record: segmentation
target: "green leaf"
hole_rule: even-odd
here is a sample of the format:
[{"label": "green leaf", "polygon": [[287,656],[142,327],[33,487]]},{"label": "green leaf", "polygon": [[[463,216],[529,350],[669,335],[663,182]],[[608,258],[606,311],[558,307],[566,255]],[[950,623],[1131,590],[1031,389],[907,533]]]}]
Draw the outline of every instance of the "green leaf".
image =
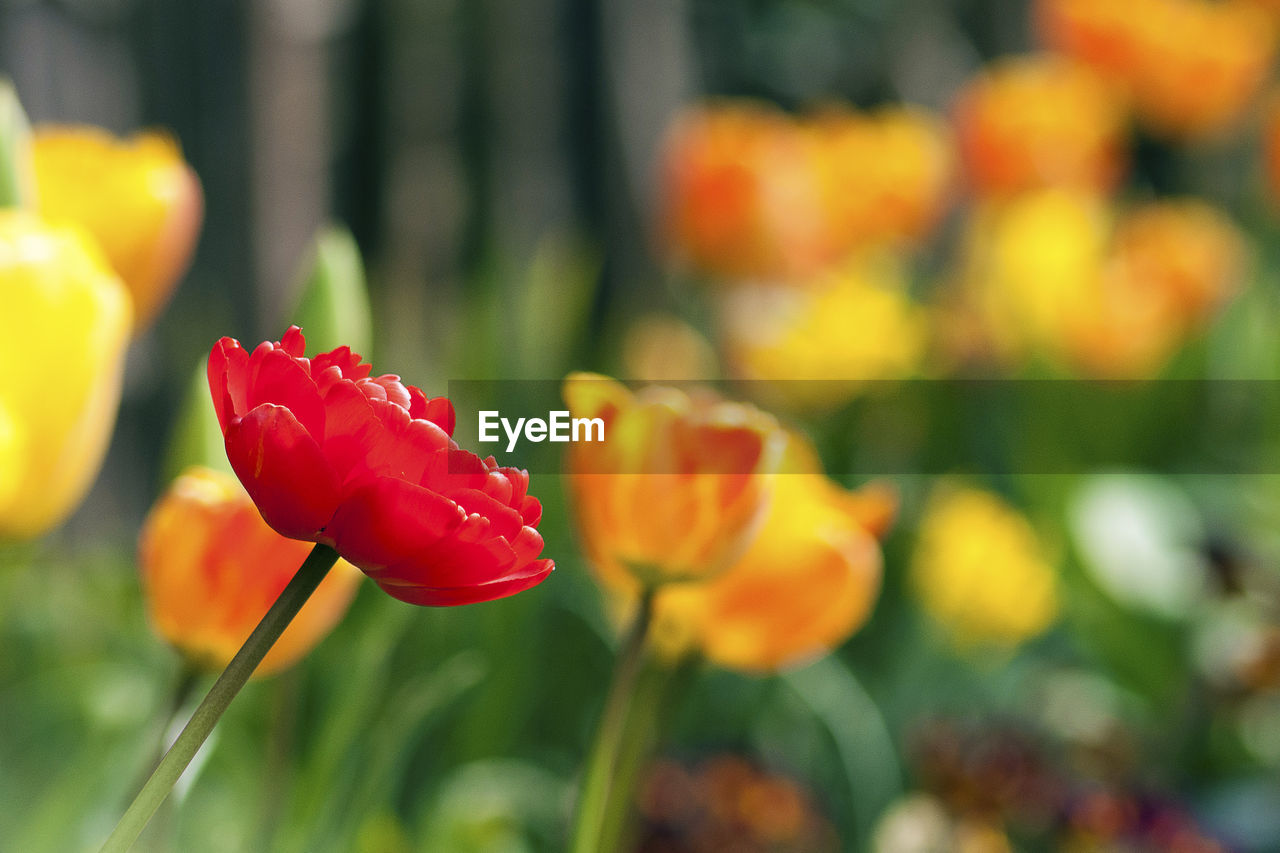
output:
[{"label": "green leaf", "polygon": [[213,405],[207,378],[207,359],[202,359],[192,377],[185,394],[176,425],[170,441],[163,471],[166,483],[170,482],[190,466],[197,465],[233,473],[225,452],[224,440]]},{"label": "green leaf", "polygon": [[0,80],[0,207],[31,207],[35,199],[35,182],[32,162],[30,125],[12,83],[6,80]]},{"label": "green leaf", "polygon": [[298,275],[300,298],[291,320],[303,329],[311,352],[323,352],[345,345],[369,360],[372,341],[372,324],[364,268],[359,249],[351,233],[342,226],[328,226],[319,230]]}]

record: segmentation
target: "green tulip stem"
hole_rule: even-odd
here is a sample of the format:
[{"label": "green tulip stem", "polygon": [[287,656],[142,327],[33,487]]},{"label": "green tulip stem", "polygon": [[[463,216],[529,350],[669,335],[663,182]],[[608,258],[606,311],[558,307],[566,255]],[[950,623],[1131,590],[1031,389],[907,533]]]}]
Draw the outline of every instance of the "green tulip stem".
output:
[{"label": "green tulip stem", "polygon": [[578,801],[570,853],[598,853],[612,823],[611,812],[627,807],[627,803],[618,801],[622,786],[619,770],[623,760],[631,706],[645,658],[645,643],[652,618],[654,590],[650,588],[641,596],[634,620],[620,648],[611,683],[583,779]]},{"label": "green tulip stem", "polygon": [[129,849],[177,782],[234,698],[278,639],[336,562],[339,555],[331,547],[317,544],[296,573],[220,676],[125,813],[101,849],[103,853],[123,853]]}]

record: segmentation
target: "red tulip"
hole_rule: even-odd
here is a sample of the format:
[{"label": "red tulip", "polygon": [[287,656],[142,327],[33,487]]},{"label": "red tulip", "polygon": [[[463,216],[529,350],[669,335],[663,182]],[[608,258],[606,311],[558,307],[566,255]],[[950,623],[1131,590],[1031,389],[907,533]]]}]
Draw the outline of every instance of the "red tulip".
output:
[{"label": "red tulip", "polygon": [[528,494],[528,474],[461,450],[451,438],[455,417],[447,398],[428,399],[419,388],[403,385],[394,374],[370,378],[371,367],[346,346],[307,360],[302,332],[292,326],[279,343],[263,342],[249,354],[235,339],[221,338],[209,359],[209,382],[230,463],[267,523],[284,536],[328,545],[375,580],[391,596],[413,604],[445,606],[486,601],[511,595],[540,583],[554,567],[550,559],[538,559],[544,543],[536,528],[542,511],[539,501]]}]

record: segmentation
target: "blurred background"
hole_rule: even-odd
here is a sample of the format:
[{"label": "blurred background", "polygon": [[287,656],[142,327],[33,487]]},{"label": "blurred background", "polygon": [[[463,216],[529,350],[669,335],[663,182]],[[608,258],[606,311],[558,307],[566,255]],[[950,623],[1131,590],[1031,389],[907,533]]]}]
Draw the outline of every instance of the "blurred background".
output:
[{"label": "blurred background", "polygon": [[[0,569],[0,848],[25,851],[94,849],[132,795],[169,720],[181,662],[148,628],[134,553],[138,528],[172,473],[165,461],[194,372],[217,337],[275,341],[294,315],[312,235],[329,221],[350,227],[366,266],[375,364],[439,396],[450,379],[557,379],[576,368],[641,379],[824,380],[803,390],[762,390],[757,401],[812,438],[834,479],[853,487],[859,380],[938,377],[1276,379],[1280,356],[1272,113],[1276,11],[1266,0],[1180,3],[1242,15],[1218,30],[1160,18],[1175,0],[1143,0],[1128,17],[1149,25],[1132,43],[1155,56],[1112,94],[1073,82],[977,83],[1005,57],[1054,50],[1110,84],[1126,73],[1103,3],[1002,0],[703,0],[609,3],[580,0],[282,0],[176,3],[153,0],[2,0],[0,71],[12,79],[32,122],[169,129],[202,182],[206,209],[193,264],[161,318],[131,345],[111,451],[89,497],[68,523],[34,543],[3,545]],[[894,477],[901,508],[884,550],[884,580],[871,621],[830,657],[771,677],[694,667],[678,675],[684,697],[636,803],[643,851],[1280,850],[1280,509],[1280,477],[1138,472],[1021,473],[982,411],[969,415],[1005,467],[994,477]],[[553,577],[514,599],[461,609],[410,609],[364,583],[347,618],[299,666],[249,685],[145,840],[145,849],[209,851],[561,851],[576,779],[609,678],[616,630],[577,546],[560,478],[534,472]],[[872,220],[911,223],[816,264],[777,235],[808,216],[791,182],[772,189],[753,232],[697,230],[733,205],[682,170],[701,156],[736,170],[786,171],[795,136],[906,103],[920,122],[901,142],[850,149],[868,176],[822,187],[837,204],[869,199]],[[779,135],[751,165],[700,137],[697,122],[720,109]],[[1135,439],[1111,425],[1120,456]],[[755,261],[776,240],[780,262]]]}]

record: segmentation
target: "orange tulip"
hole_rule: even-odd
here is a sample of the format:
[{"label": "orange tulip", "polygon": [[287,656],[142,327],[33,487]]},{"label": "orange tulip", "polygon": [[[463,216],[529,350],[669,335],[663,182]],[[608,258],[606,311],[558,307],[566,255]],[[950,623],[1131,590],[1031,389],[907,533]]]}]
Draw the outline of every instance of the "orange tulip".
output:
[{"label": "orange tulip", "polygon": [[808,140],[822,195],[826,258],[837,262],[860,248],[910,245],[928,236],[945,211],[956,172],[951,138],[942,120],[916,108],[888,108],[870,114],[831,109],[797,125]]},{"label": "orange tulip", "polygon": [[160,133],[142,133],[122,141],[95,127],[39,127],[32,138],[39,211],[48,219],[74,221],[98,239],[109,261],[133,294],[137,331],[147,327],[163,307],[191,260],[203,213],[203,199],[199,179],[183,159],[175,141]]},{"label": "orange tulip", "polygon": [[1006,59],[989,67],[966,86],[957,99],[954,112],[959,144],[970,186],[978,195],[1003,195],[1054,186],[1106,192],[1114,188],[1122,175],[1126,116],[1123,100],[1089,67],[1049,54]]},{"label": "orange tulip", "polygon": [[722,574],[704,582],[669,585],[658,592],[654,607],[654,642],[659,651],[671,655],[693,648],[721,667],[749,671],[773,671],[809,661],[839,645],[866,622],[879,590],[882,562],[877,536],[883,534],[896,510],[896,499],[885,486],[873,485],[856,492],[846,491],[820,473],[814,452],[794,437],[781,473],[772,475],[774,496],[762,528],[743,557]]},{"label": "orange tulip", "polygon": [[675,257],[702,272],[730,278],[784,278],[814,270],[825,261],[818,186],[804,147],[791,119],[774,108],[741,102],[691,111],[677,120],[668,133],[661,164],[662,220],[665,239]]},{"label": "orange tulip", "polygon": [[665,582],[710,577],[727,568],[746,549],[763,516],[770,494],[762,474],[775,469],[784,435],[772,417],[748,405],[725,402],[707,392],[688,394],[670,387],[652,386],[634,394],[612,378],[576,373],[565,382],[564,395],[574,418],[601,418],[606,441],[571,443],[568,457],[569,481],[579,532],[589,559],[605,585],[633,592]]},{"label": "orange tulip", "polygon": [[[213,669],[226,666],[308,555],[311,544],[284,538],[269,528],[234,476],[195,466],[179,477],[151,510],[139,538],[139,560],[149,614],[157,632],[196,665]],[[360,581],[361,572],[340,559],[261,663],[255,674],[261,677],[289,667],[307,654],[342,619]]]},{"label": "orange tulip", "polygon": [[790,280],[807,278],[862,247],[914,243],[928,234],[944,212],[954,172],[949,138],[943,124],[919,109],[887,109],[871,115],[833,108],[811,118],[795,119],[767,106],[731,104],[690,111],[672,126],[664,150],[661,169],[663,230],[674,256],[701,272],[734,280]]},{"label": "orange tulip", "polygon": [[1039,0],[1037,14],[1044,40],[1055,49],[1089,63],[1126,89],[1138,113],[1153,130],[1175,138],[1197,137],[1225,131],[1237,124],[1267,78],[1276,49],[1277,28],[1271,13],[1250,0],[1130,0],[1124,4],[1108,0]]}]

